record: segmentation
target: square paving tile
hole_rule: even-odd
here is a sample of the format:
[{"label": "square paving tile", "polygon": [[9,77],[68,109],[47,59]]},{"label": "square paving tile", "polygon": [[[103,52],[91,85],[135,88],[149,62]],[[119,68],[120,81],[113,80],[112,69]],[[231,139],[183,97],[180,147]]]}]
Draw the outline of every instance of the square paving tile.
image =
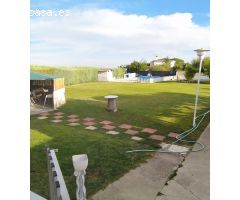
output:
[{"label": "square paving tile", "polygon": [[42,113],[40,113],[40,116],[46,116],[51,114],[47,112],[46,112]]},{"label": "square paving tile", "polygon": [[122,124],[118,127],[124,129],[131,129],[132,127],[132,125],[126,124]]},{"label": "square paving tile", "polygon": [[64,117],[65,116],[58,115],[53,117],[55,119],[60,119]]},{"label": "square paving tile", "polygon": [[61,115],[65,114],[61,112],[58,112],[54,113],[54,115]]},{"label": "square paving tile", "polygon": [[139,131],[133,130],[128,129],[125,133],[129,134],[130,135],[137,135],[135,134],[139,133]]},{"label": "square paving tile", "polygon": [[105,125],[101,128],[108,130],[112,130],[117,127],[109,125]]},{"label": "square paving tile", "polygon": [[155,140],[162,141],[165,139],[165,136],[157,135],[152,135],[148,138]]},{"label": "square paving tile", "polygon": [[171,146],[171,144],[165,143],[163,142],[159,144],[160,147],[165,150]]},{"label": "square paving tile", "polygon": [[136,141],[140,141],[144,139],[142,138],[137,136],[133,136],[133,137],[130,138],[134,140]]},{"label": "square paving tile", "polygon": [[116,131],[115,131],[108,131],[106,132],[107,134],[116,135],[120,133]]},{"label": "square paving tile", "polygon": [[91,121],[87,121],[87,122],[82,123],[87,126],[91,126],[96,124],[96,123]]},{"label": "square paving tile", "polygon": [[70,123],[66,125],[73,126],[79,126],[81,124],[77,123]]},{"label": "square paving tile", "polygon": [[47,119],[49,117],[45,116],[41,116],[37,118],[41,120],[43,119]]},{"label": "square paving tile", "polygon": [[170,145],[170,148],[169,146],[168,151],[173,152],[177,152],[181,153],[182,151],[183,154],[187,153],[188,150],[189,152],[189,148],[183,146],[175,145]]},{"label": "square paving tile", "polygon": [[72,114],[74,115],[69,115],[68,118],[78,118],[78,115],[76,115]]},{"label": "square paving tile", "polygon": [[112,124],[112,122],[107,120],[103,120],[105,121],[101,121],[100,123],[106,125]]},{"label": "square paving tile", "polygon": [[94,126],[88,126],[84,129],[91,130],[96,130],[98,128]]},{"label": "square paving tile", "polygon": [[145,128],[141,131],[143,132],[152,134],[158,131],[155,129],[149,128]]},{"label": "square paving tile", "polygon": [[73,123],[78,121],[80,120],[75,118],[71,118],[67,120],[68,122]]},{"label": "square paving tile", "polygon": [[174,132],[170,132],[168,135],[168,137],[176,138],[176,137],[180,135]]},{"label": "square paving tile", "polygon": [[93,121],[95,119],[93,118],[87,117],[82,120],[86,121]]},{"label": "square paving tile", "polygon": [[57,123],[63,122],[61,121],[63,120],[55,119],[57,120],[52,120],[52,122]]}]

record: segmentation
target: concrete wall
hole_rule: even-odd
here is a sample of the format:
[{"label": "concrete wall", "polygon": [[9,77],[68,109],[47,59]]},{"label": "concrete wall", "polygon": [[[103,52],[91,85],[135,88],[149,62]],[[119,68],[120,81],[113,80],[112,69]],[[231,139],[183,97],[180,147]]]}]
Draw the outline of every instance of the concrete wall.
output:
[{"label": "concrete wall", "polygon": [[[210,80],[208,76],[207,76],[202,73],[201,72],[200,79],[201,80],[206,80],[206,81]],[[196,73],[193,79],[194,80],[198,80],[198,74],[200,73]]]},{"label": "concrete wall", "polygon": [[65,94],[65,88],[60,88],[62,89],[55,90],[53,93],[53,101],[54,109],[55,109],[66,103]]},{"label": "concrete wall", "polygon": [[150,77],[149,82],[152,83],[161,82],[165,81],[176,80],[176,76],[163,76],[165,77],[151,78]]},{"label": "concrete wall", "polygon": [[144,83],[154,83],[167,81],[176,80],[176,76],[166,76],[162,77],[152,78],[143,79],[139,79],[139,82]]},{"label": "concrete wall", "polygon": [[136,75],[138,74],[134,73],[128,73],[124,74],[124,79],[131,79],[134,78],[132,79],[136,78]]},{"label": "concrete wall", "polygon": [[98,73],[98,81],[112,81],[114,79],[113,76],[113,71],[111,70],[109,70],[105,72]]},{"label": "concrete wall", "polygon": [[[179,80],[186,80],[185,73],[185,71],[177,71],[176,75],[176,79]],[[201,80],[210,80],[208,76],[207,76],[202,73],[201,72],[200,79]],[[198,73],[196,73],[193,79],[193,80],[197,80],[198,78]]]}]

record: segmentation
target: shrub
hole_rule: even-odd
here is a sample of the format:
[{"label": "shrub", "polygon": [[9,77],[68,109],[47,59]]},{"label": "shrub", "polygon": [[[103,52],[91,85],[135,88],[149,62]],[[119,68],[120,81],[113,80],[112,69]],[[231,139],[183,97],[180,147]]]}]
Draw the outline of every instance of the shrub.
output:
[{"label": "shrub", "polygon": [[123,78],[125,73],[126,73],[126,68],[119,67],[116,69],[114,69],[113,74],[114,77],[119,78]]},{"label": "shrub", "polygon": [[148,69],[148,65],[146,61],[142,60],[140,61],[134,61],[129,65],[126,66],[127,69],[129,73],[138,73],[140,71],[144,71]]},{"label": "shrub", "polygon": [[171,71],[172,70],[170,66],[171,65],[165,64],[161,64],[163,65],[156,65],[152,66],[151,70],[154,71]]},{"label": "shrub", "polygon": [[30,69],[32,71],[39,73],[54,75],[60,76],[64,77],[65,85],[70,85],[87,82],[93,82],[97,81],[97,78],[98,72],[97,68],[91,67],[58,67],[38,66],[31,66]]},{"label": "shrub", "polygon": [[185,76],[188,81],[192,80],[197,70],[193,67],[189,66],[185,68]]}]

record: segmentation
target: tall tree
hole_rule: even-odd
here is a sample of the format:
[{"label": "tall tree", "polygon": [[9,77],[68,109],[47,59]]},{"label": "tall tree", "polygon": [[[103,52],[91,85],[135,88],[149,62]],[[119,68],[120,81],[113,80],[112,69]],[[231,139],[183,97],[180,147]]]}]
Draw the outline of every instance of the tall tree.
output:
[{"label": "tall tree", "polygon": [[210,57],[206,57],[203,61],[203,73],[209,77],[210,79]]}]

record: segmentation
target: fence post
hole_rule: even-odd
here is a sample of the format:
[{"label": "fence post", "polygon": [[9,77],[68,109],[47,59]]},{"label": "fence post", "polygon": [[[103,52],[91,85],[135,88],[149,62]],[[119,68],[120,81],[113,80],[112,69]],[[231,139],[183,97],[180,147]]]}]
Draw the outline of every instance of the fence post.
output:
[{"label": "fence post", "polygon": [[79,154],[81,155],[76,155],[72,156],[72,160],[74,168],[74,174],[76,177],[76,182],[77,186],[76,195],[77,200],[86,200],[86,195],[85,180],[85,176],[86,172],[85,171],[88,165],[88,158],[86,154]]},{"label": "fence post", "polygon": [[47,163],[49,180],[49,199],[52,200],[70,200],[70,199],[65,183],[56,155],[54,150],[50,150],[49,146],[46,145]]}]

